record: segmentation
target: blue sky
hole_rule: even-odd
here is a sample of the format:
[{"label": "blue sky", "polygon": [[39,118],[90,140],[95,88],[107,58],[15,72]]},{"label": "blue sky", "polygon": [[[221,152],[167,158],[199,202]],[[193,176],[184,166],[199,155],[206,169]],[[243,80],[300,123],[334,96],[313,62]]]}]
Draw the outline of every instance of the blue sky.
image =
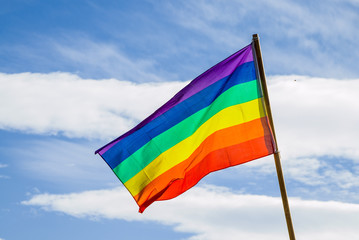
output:
[{"label": "blue sky", "polygon": [[359,154],[357,136],[359,132],[359,98],[357,93],[359,88],[359,28],[359,0],[297,1],[286,0],[218,1],[72,1],[14,0],[1,2],[0,17],[0,167],[0,240],[33,239],[186,239],[190,240],[215,239],[288,239],[275,170],[272,156],[208,175],[194,188],[174,200],[152,204],[143,214],[139,214],[135,202],[100,157],[93,154],[95,150],[126,131],[160,106],[189,81],[216,63],[250,43],[252,34],[259,33],[269,91],[295,231],[298,239],[328,240],[335,239],[355,239],[359,233]]}]

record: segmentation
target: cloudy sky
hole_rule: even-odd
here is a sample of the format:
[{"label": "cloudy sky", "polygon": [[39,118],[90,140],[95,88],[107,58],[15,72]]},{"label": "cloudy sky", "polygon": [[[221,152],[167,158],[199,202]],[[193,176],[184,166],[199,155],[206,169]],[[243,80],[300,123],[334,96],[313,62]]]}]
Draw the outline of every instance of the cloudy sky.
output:
[{"label": "cloudy sky", "polygon": [[300,1],[284,0],[223,1],[120,1],[0,0],[0,235],[0,240],[35,239],[43,240],[52,239],[163,239],[194,240],[243,239],[288,239],[274,163],[272,156],[208,175],[195,187],[176,199],[154,203],[141,215],[134,200],[99,156],[94,155],[95,150],[128,130],[156,109],[194,78],[213,65],[250,43],[253,32],[259,34],[276,130],[295,231],[298,239],[321,240],[354,239],[359,235],[359,144],[357,138],[359,131],[359,26],[359,0]]}]

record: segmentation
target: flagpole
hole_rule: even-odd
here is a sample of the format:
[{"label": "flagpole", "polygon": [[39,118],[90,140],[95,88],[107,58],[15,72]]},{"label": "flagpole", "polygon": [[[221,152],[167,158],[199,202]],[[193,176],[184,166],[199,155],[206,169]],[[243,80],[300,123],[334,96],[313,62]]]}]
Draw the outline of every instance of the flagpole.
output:
[{"label": "flagpole", "polygon": [[281,194],[284,211],[290,240],[295,240],[295,236],[289,206],[283,174],[281,165],[280,156],[278,149],[276,137],[271,110],[268,94],[265,75],[261,51],[258,34],[253,34],[253,44],[255,52],[259,74],[260,79],[262,87],[265,106],[268,118],[271,128],[274,140],[275,150],[274,157],[277,173]]}]

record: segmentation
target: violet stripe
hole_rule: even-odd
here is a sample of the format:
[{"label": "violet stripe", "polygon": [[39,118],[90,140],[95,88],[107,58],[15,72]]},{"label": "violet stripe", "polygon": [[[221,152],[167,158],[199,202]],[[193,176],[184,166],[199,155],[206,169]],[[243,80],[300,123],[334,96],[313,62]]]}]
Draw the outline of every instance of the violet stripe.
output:
[{"label": "violet stripe", "polygon": [[[108,144],[97,150],[94,154],[98,153],[101,155],[114,145],[119,141],[124,138],[131,134],[145,125],[149,122],[161,115],[173,107],[195,94],[219,80],[229,75],[239,66],[247,62],[253,61],[253,57],[251,44],[250,44],[219,63],[209,69],[196,78],[192,81],[165,104],[131,130],[122,135]],[[237,56],[242,55],[239,57]]]}]

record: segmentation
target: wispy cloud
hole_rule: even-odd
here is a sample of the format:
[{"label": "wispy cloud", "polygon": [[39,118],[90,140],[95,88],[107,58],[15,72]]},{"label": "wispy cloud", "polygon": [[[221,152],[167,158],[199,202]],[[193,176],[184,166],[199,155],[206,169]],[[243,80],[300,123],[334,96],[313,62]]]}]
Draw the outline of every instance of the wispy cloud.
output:
[{"label": "wispy cloud", "polygon": [[[191,233],[194,235],[188,238],[192,240],[207,239],[236,239],[240,238],[261,239],[279,239],[286,238],[286,230],[283,212],[280,198],[255,195],[241,195],[224,188],[212,186],[206,186],[195,188],[174,200],[155,203],[142,215],[137,213],[137,207],[126,190],[122,188],[107,190],[89,191],[78,193],[58,195],[50,194],[38,194],[21,203],[30,206],[37,206],[47,211],[53,211],[62,212],[75,217],[94,219],[120,219],[128,221],[152,221],[171,226],[175,231]],[[352,239],[356,237],[359,232],[357,226],[359,210],[359,205],[336,202],[307,201],[293,198],[290,201],[297,237],[301,239],[330,240],[345,238]]]},{"label": "wispy cloud", "polygon": [[88,187],[94,188],[105,186],[113,181],[118,184],[117,179],[114,175],[110,174],[111,170],[94,154],[96,147],[93,142],[86,141],[81,143],[77,143],[73,141],[66,141],[53,138],[49,138],[44,140],[18,140],[16,146],[9,146],[6,151],[11,154],[12,159],[16,160],[13,164],[19,171],[23,172],[23,175],[31,178],[66,186],[70,188],[74,186],[79,187]]},{"label": "wispy cloud", "polygon": [[[282,165],[290,196],[299,196],[305,199],[328,200],[328,199],[345,202],[359,203],[359,197],[356,195],[359,190],[359,173],[357,163],[352,159],[348,159],[341,157],[330,157],[326,156],[320,157],[287,157],[284,153],[282,156]],[[223,175],[218,174],[216,179],[210,177],[210,182],[213,183],[223,180],[224,184],[229,184],[234,181],[241,183],[237,187],[248,193],[265,193],[271,195],[277,190],[269,189],[263,189],[263,182],[274,181],[276,177],[276,173],[272,156],[267,158],[258,160],[239,166]],[[272,186],[277,186],[277,183],[273,182]]]},{"label": "wispy cloud", "polygon": [[359,72],[355,64],[358,60],[359,50],[358,42],[359,32],[355,31],[359,17],[357,13],[358,3],[354,0],[339,1],[331,0],[329,4],[323,0],[309,3],[291,0],[217,1],[178,1],[174,2],[162,1],[146,1],[152,4],[143,9],[135,8],[131,9],[131,14],[127,13],[125,8],[111,7],[106,4],[87,3],[88,7],[101,18],[88,19],[94,32],[69,27],[58,31],[42,32],[26,32],[26,41],[6,42],[0,46],[3,58],[12,60],[5,61],[0,68],[7,72],[32,71],[40,72],[63,71],[75,73],[82,77],[101,78],[115,78],[139,82],[158,81],[188,77],[182,71],[194,73],[193,66],[208,66],[220,57],[225,57],[250,42],[251,34],[260,33],[263,53],[268,72],[272,74],[296,74],[336,78],[357,77]]},{"label": "wispy cloud", "polygon": [[[328,77],[355,77],[359,74],[355,65],[359,52],[358,44],[356,40],[359,36],[359,32],[353,32],[359,19],[355,5],[357,1],[333,1],[330,5],[325,2],[314,2],[310,4],[291,0],[267,1],[261,0],[249,1],[199,1],[180,3],[168,3],[163,5],[166,11],[161,11],[169,17],[176,24],[206,38],[207,43],[204,47],[211,49],[213,45],[217,48],[231,48],[235,49],[247,42],[252,33],[259,33],[264,43],[262,47],[266,62],[270,73],[279,74],[285,74],[289,73]],[[344,53],[351,51],[349,55]]]},{"label": "wispy cloud", "polygon": [[50,41],[55,52],[57,52],[62,60],[70,63],[77,67],[80,74],[86,73],[86,76],[94,76],[99,75],[114,76],[119,79],[123,79],[134,82],[157,82],[165,80],[159,76],[161,72],[154,59],[135,59],[133,55],[132,59],[120,50],[118,46],[110,43],[92,41],[75,35],[71,39],[60,41]]},{"label": "wispy cloud", "polygon": [[[10,177],[9,176],[0,174],[0,179],[9,179]],[[7,168],[8,166],[9,165],[5,164],[0,163],[0,169],[3,168]]]},{"label": "wispy cloud", "polygon": [[1,164],[0,162],[0,168],[5,168],[9,166],[6,164]]}]

